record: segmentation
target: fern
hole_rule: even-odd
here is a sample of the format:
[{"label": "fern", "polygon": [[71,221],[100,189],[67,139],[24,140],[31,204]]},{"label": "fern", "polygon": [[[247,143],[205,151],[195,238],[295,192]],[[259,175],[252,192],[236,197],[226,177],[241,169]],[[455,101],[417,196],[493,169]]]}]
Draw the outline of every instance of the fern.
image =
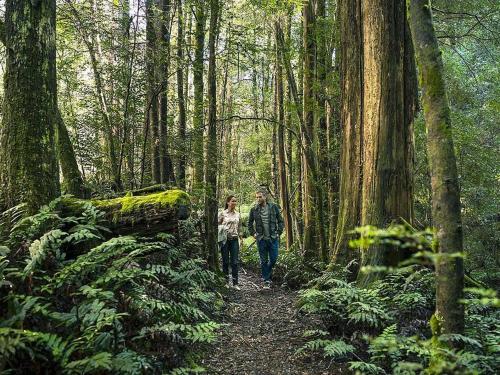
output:
[{"label": "fern", "polygon": [[111,370],[113,366],[112,354],[108,352],[100,352],[96,354],[86,358],[70,362],[65,367],[65,369],[68,374],[80,374],[91,373],[106,370]]},{"label": "fern", "polygon": [[372,375],[386,374],[386,372],[381,368],[371,363],[369,363],[361,361],[353,361],[348,363],[350,364],[349,369],[352,371],[356,374],[374,374]]},{"label": "fern", "polygon": [[[212,291],[218,282],[218,276],[206,269],[206,261],[189,257],[193,250],[183,247],[197,244],[200,240],[191,240],[179,247],[175,236],[162,234],[153,239],[129,236],[112,238],[105,242],[103,233],[110,231],[103,225],[103,213],[88,203],[81,204],[78,216],[65,216],[59,209],[62,197],[42,208],[36,215],[18,220],[13,226],[7,242],[12,247],[30,254],[23,271],[15,262],[12,267],[6,257],[12,255],[8,248],[0,246],[0,288],[10,291],[0,302],[9,308],[0,310],[0,354],[4,370],[19,368],[21,361],[23,368],[36,372],[35,367],[71,374],[94,373],[123,373],[127,374],[164,373],[187,358],[184,352],[188,344],[189,351],[214,341],[221,325],[210,319],[222,304],[221,296]],[[202,368],[194,365],[178,368],[179,373],[202,372]]]},{"label": "fern", "polygon": [[54,229],[44,234],[39,240],[35,240],[29,247],[30,258],[27,260],[27,264],[23,272],[25,278],[34,272],[36,267],[39,266],[51,253],[57,260],[62,260],[64,257],[60,251],[60,247],[67,233],[58,229]]},{"label": "fern", "polygon": [[74,345],[65,340],[61,337],[55,334],[39,332],[24,329],[4,328],[0,328],[0,356],[4,358],[12,357],[14,355],[19,351],[23,351],[27,353],[32,357],[35,349],[34,345],[42,345],[43,350],[50,352],[54,360],[62,364],[66,363],[66,362],[74,350]]}]

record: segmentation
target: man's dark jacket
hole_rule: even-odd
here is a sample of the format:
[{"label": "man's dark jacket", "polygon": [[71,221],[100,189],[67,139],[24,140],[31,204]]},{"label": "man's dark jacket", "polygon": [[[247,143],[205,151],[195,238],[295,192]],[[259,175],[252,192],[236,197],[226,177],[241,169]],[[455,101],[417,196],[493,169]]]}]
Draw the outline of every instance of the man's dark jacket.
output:
[{"label": "man's dark jacket", "polygon": [[[269,220],[270,232],[271,238],[278,238],[282,233],[284,229],[284,221],[282,216],[280,210],[279,206],[271,202],[267,202],[269,210]],[[248,227],[250,235],[254,236],[257,232],[258,237],[262,237],[264,233],[263,222],[260,213],[260,207],[258,204],[251,208],[248,221]]]}]

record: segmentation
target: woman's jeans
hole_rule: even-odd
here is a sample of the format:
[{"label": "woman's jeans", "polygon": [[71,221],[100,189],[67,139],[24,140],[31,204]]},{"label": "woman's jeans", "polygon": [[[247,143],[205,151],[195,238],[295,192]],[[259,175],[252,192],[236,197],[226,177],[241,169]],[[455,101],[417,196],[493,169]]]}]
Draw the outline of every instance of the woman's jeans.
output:
[{"label": "woman's jeans", "polygon": [[232,276],[232,280],[234,285],[238,285],[238,269],[239,247],[239,242],[237,237],[233,239],[227,239],[224,245],[220,245],[222,256],[222,268],[227,280],[229,280],[229,264],[231,264]]},{"label": "woman's jeans", "polygon": [[275,239],[267,239],[269,240],[262,239],[257,241],[257,245],[259,253],[261,266],[262,278],[266,281],[271,281],[272,271],[276,263],[278,257],[279,239],[277,238]]}]

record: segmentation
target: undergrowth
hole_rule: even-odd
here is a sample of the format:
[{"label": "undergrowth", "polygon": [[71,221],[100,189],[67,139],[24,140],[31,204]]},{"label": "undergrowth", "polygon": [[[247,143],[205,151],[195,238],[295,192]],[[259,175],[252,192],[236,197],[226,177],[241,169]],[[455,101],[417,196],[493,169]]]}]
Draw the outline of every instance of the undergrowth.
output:
[{"label": "undergrowth", "polygon": [[[413,260],[400,267],[374,271],[386,273],[383,277],[365,289],[348,280],[348,268],[327,271],[310,282],[307,288],[301,291],[298,303],[302,313],[320,315],[325,326],[321,329],[305,332],[309,342],[300,349],[298,353],[319,352],[334,362],[348,362],[351,372],[362,374],[500,374],[500,302],[494,290],[474,287],[465,290],[466,330],[464,335],[440,335],[438,343],[432,337],[429,322],[435,308],[435,279],[432,267],[420,264],[432,240],[430,231],[416,233],[400,227],[375,231],[371,228],[361,230],[360,233],[378,236],[388,243],[400,247],[410,247],[418,250]],[[362,236],[361,241],[372,241]]]},{"label": "undergrowth", "polygon": [[[295,243],[290,250],[286,251],[280,242],[278,262],[274,268],[272,278],[273,282],[281,283],[291,288],[296,289],[304,286],[312,279],[318,277],[325,268],[325,264],[321,262],[305,262],[303,257],[300,253]],[[251,268],[260,274],[260,260],[257,245],[253,238],[247,238],[240,253],[242,263]]]},{"label": "undergrowth", "polygon": [[215,340],[220,325],[214,321],[222,305],[220,295],[214,291],[221,281],[215,274],[207,270],[203,261],[195,257],[200,247],[199,237],[194,236],[189,225],[183,225],[180,239],[170,234],[161,233],[151,239],[130,236],[112,237],[103,223],[103,213],[87,203],[78,217],[64,217],[59,209],[60,199],[56,199],[35,215],[23,219],[11,213],[0,222],[4,234],[1,239],[0,258],[0,372],[11,374],[37,373],[66,374],[116,373],[125,374],[158,374],[162,373],[185,374],[203,371],[196,363],[196,352]]}]

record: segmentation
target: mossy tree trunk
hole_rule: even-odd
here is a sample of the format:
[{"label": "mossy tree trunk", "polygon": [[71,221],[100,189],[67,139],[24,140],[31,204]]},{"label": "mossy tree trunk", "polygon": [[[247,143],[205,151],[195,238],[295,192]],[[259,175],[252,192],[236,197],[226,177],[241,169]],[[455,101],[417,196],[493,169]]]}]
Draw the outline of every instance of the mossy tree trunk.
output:
[{"label": "mossy tree trunk", "polygon": [[160,183],[161,179],[160,160],[160,151],[158,105],[157,81],[156,68],[157,55],[156,50],[157,46],[155,9],[156,9],[156,0],[146,0],[146,72],[148,84],[147,105],[146,112],[148,124],[151,129],[151,162],[152,174],[151,178],[153,183]]},{"label": "mossy tree trunk", "polygon": [[457,168],[452,135],[450,111],[445,85],[442,59],[432,21],[430,0],[410,0],[409,5],[409,17],[412,36],[416,51],[422,95],[423,107],[427,131],[427,146],[431,177],[432,199],[432,217],[436,232],[439,257],[436,266],[436,311],[434,316],[435,324],[434,334],[462,333],[464,329],[464,306],[458,301],[462,298],[464,281],[463,259],[450,256],[463,250],[463,239],[460,206],[460,195]]},{"label": "mossy tree trunk", "polygon": [[194,90],[192,142],[193,158],[193,191],[203,188],[204,176],[204,152],[203,145],[204,123],[204,84],[203,80],[204,70],[204,60],[203,62],[205,43],[205,26],[206,22],[205,5],[205,0],[198,0],[194,6],[195,18],[195,46],[193,66],[193,82]]},{"label": "mossy tree trunk", "polygon": [[314,138],[315,128],[316,93],[315,84],[316,60],[316,42],[314,4],[312,0],[307,0],[303,6],[303,46],[304,50],[303,57],[303,120],[301,129],[304,158],[303,170],[304,182],[304,238],[303,243],[304,253],[304,257],[309,260],[318,258],[324,254],[325,244],[324,229],[322,217],[324,213],[319,204],[323,199],[323,191],[319,183],[319,178],[317,162],[315,152]]},{"label": "mossy tree trunk", "polygon": [[[278,129],[277,133],[278,141],[278,160],[279,166],[278,170],[279,174],[279,196],[281,200],[281,205],[283,212],[283,216],[285,224],[286,238],[286,247],[288,251],[293,243],[293,231],[290,207],[289,188],[287,178],[287,171],[285,151],[285,119],[284,96],[282,60],[278,40],[279,20],[275,22],[276,43],[275,47],[276,53],[276,75],[275,79],[276,85],[276,97],[278,117]],[[290,173],[288,177],[291,178]]]},{"label": "mossy tree trunk", "polygon": [[67,129],[62,118],[60,111],[56,108],[56,146],[57,154],[61,169],[63,180],[63,189],[66,193],[76,196],[74,197],[85,198],[86,196],[86,192],[81,174],[77,162],[73,146]]},{"label": "mossy tree trunk", "polygon": [[170,52],[171,44],[170,40],[171,30],[171,0],[160,0],[161,8],[160,25],[158,29],[158,40],[160,41],[158,70],[160,87],[159,104],[159,142],[160,164],[160,179],[161,183],[167,183],[175,181],[172,159],[169,150],[169,125],[168,102],[169,75],[170,65]]},{"label": "mossy tree trunk", "polygon": [[5,25],[6,67],[4,85],[4,104],[0,147],[2,204],[9,208],[20,202],[26,202],[29,214],[36,212],[40,206],[47,203],[60,194],[59,174],[55,148],[55,129],[57,125],[56,43],[56,1],[7,0],[5,4]]},{"label": "mossy tree trunk", "polygon": [[217,184],[218,166],[217,157],[218,153],[217,146],[217,95],[216,72],[216,55],[215,46],[218,30],[219,5],[218,0],[210,0],[209,50],[208,85],[208,99],[209,103],[208,114],[208,134],[206,144],[205,183],[205,205],[206,227],[206,242],[207,246],[206,253],[210,269],[218,269],[217,214],[218,209],[217,198]]},{"label": "mossy tree trunk", "polygon": [[178,18],[177,27],[177,82],[178,104],[179,113],[178,124],[178,135],[180,146],[178,152],[178,168],[177,177],[179,186],[184,189],[186,184],[186,149],[185,145],[186,131],[186,108],[184,86],[184,59],[183,55],[184,43],[184,27],[183,4],[181,0],[178,0],[177,5]]},{"label": "mossy tree trunk", "polygon": [[[317,49],[316,56],[316,93],[317,106],[316,110],[317,116],[315,133],[317,141],[316,147],[318,168],[318,181],[316,181],[317,188],[327,193],[328,169],[329,159],[327,129],[327,87],[328,83],[327,74],[327,61],[329,58],[327,48],[327,38],[328,32],[327,27],[326,0],[316,0],[316,11],[315,32]],[[319,255],[324,262],[328,262],[328,225],[327,221],[323,220],[317,225],[322,226],[318,232],[321,237],[320,239],[322,244]],[[329,211],[328,198],[328,194],[322,194],[322,199],[317,198],[317,212],[321,211],[325,217],[331,217],[332,213]]]}]

